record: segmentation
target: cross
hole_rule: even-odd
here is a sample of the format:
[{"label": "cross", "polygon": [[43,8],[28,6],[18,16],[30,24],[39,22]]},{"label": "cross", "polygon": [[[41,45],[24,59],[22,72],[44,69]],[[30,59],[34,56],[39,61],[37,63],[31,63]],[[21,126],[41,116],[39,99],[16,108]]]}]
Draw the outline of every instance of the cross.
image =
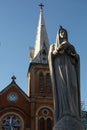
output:
[{"label": "cross", "polygon": [[16,77],[14,75],[11,77],[12,81],[15,81]]},{"label": "cross", "polygon": [[42,3],[38,5],[41,7],[39,8],[43,9],[44,5]]}]

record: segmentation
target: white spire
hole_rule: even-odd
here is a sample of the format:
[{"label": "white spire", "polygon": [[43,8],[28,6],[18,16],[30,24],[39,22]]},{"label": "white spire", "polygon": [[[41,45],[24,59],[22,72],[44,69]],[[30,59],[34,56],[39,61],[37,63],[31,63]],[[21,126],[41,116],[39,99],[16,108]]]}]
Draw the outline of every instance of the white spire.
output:
[{"label": "white spire", "polygon": [[41,3],[40,7],[41,6],[40,10],[39,23],[38,24],[36,37],[35,46],[33,60],[33,62],[41,62],[41,53],[39,53],[43,50],[42,54],[43,53],[46,53],[47,56],[48,52],[49,46],[48,36],[46,30],[46,28],[43,15],[43,11],[42,6],[43,6]]}]

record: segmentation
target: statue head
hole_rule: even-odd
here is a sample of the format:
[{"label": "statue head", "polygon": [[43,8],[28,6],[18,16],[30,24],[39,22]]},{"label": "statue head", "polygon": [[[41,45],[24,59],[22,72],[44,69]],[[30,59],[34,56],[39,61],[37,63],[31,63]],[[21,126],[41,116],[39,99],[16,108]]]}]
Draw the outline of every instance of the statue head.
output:
[{"label": "statue head", "polygon": [[68,35],[66,30],[61,26],[60,25],[59,32],[59,41],[60,43],[66,40],[67,42],[68,40]]}]

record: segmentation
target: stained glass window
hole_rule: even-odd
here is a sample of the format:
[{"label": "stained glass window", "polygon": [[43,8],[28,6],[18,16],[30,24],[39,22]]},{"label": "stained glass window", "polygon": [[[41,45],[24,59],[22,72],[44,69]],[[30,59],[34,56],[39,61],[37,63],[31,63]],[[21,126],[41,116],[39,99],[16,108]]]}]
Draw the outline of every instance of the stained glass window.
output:
[{"label": "stained glass window", "polygon": [[40,130],[44,130],[44,118],[41,118],[40,121]]},{"label": "stained glass window", "polygon": [[47,130],[52,130],[52,122],[50,118],[48,118],[47,121]]},{"label": "stained glass window", "polygon": [[47,93],[50,93],[51,88],[49,87],[51,87],[51,83],[50,74],[48,72],[46,75],[46,87]]},{"label": "stained glass window", "polygon": [[44,77],[42,72],[40,72],[39,77],[39,82],[40,88],[40,92],[44,92]]},{"label": "stained glass window", "polygon": [[2,130],[21,130],[21,121],[19,117],[13,114],[9,114],[7,115],[4,117],[3,117],[1,125],[2,126]]}]

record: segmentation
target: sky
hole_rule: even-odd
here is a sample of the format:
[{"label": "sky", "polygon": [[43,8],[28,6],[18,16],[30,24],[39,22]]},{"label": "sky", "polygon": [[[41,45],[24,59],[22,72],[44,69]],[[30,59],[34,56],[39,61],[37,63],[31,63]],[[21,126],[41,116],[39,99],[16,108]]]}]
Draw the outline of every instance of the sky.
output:
[{"label": "sky", "polygon": [[81,94],[81,101],[85,103],[85,108],[87,111],[87,58],[87,0],[51,0],[53,1],[47,0],[0,0],[0,91],[2,90],[11,83],[11,78],[14,74],[16,77],[16,82],[20,87],[27,95],[28,91],[28,82],[27,75],[29,64],[29,49],[30,47],[34,47],[38,23],[39,18],[40,8],[38,5],[42,2],[44,4],[43,13],[45,21],[47,31],[49,40],[49,43],[52,44],[54,43],[56,39],[56,35],[60,25],[61,25],[67,30],[68,34],[68,39],[71,44],[73,44],[77,52],[80,56],[80,74]]}]

